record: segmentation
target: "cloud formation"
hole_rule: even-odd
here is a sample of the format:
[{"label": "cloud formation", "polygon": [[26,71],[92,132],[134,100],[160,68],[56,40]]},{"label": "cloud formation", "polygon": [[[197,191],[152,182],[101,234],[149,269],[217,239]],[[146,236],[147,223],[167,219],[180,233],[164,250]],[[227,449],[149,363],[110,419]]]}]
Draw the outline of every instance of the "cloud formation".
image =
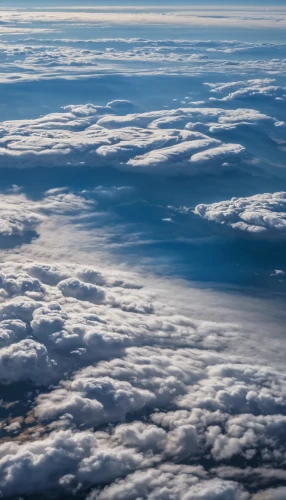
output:
[{"label": "cloud formation", "polygon": [[[0,194],[1,269],[0,274],[0,498],[56,497],[107,500],[284,500],[285,494],[286,385],[283,336],[284,310],[279,301],[217,291],[191,288],[190,284],[149,274],[155,259],[157,270],[174,274],[178,268],[189,271],[202,264],[205,281],[218,274],[220,283],[231,268],[223,259],[234,245],[225,245],[227,252],[219,256],[222,230],[278,238],[285,237],[285,193],[260,194],[247,198],[227,198],[266,189],[276,191],[283,174],[285,140],[283,72],[286,68],[285,43],[219,40],[176,40],[176,33],[188,37],[188,27],[205,27],[227,29],[254,27],[275,27],[275,40],[285,23],[285,10],[194,8],[62,8],[7,11],[0,12],[1,60],[1,107],[8,120],[0,122],[0,161],[5,185],[12,177],[20,185]],[[283,286],[284,262],[283,258],[267,267],[267,281]],[[116,267],[109,251],[120,248],[119,254],[141,268]],[[280,246],[258,241],[246,239],[245,246]],[[189,180],[184,175],[222,174],[218,177],[203,175]],[[167,27],[174,27],[169,40],[164,38]],[[126,25],[128,33],[146,37],[126,39]],[[241,258],[236,244],[233,263]],[[71,183],[83,186],[73,193]],[[157,174],[153,178],[135,172]],[[206,205],[196,203],[228,200]]]},{"label": "cloud formation", "polygon": [[286,88],[275,84],[275,79],[266,78],[264,79],[257,79],[224,83],[210,83],[204,84],[210,88],[210,92],[214,93],[225,94],[223,98],[210,98],[210,100],[219,101],[230,101],[239,99],[260,98],[265,100],[265,98],[271,98],[284,101],[286,97]]},{"label": "cloud formation", "polygon": [[[91,78],[96,75],[103,75],[116,73],[149,75],[162,74],[175,75],[211,72],[222,73],[236,73],[240,71],[249,73],[255,71],[277,73],[286,68],[286,61],[283,57],[284,44],[257,44],[244,42],[226,41],[214,41],[162,40],[157,41],[145,39],[94,39],[89,40],[53,39],[41,39],[32,37],[22,40],[1,41],[0,45],[4,60],[1,65],[0,82],[13,83],[45,79],[52,80],[60,78],[71,79]],[[274,84],[276,80],[265,78],[240,82],[242,88],[239,92],[236,88],[236,82],[233,82],[233,93],[242,97],[246,95],[246,86],[252,95],[258,95],[277,96],[285,94],[285,89]],[[215,84],[211,91],[222,92],[225,84]],[[280,57],[273,58],[265,57],[265,52],[275,51]],[[261,53],[261,58],[251,59],[252,51],[257,55]],[[236,56],[242,53],[246,54],[246,60]]]},{"label": "cloud formation", "polygon": [[90,104],[65,107],[63,112],[50,114],[34,120],[9,121],[0,123],[0,154],[3,167],[14,167],[23,168],[41,166],[49,167],[83,165],[98,167],[113,166],[120,169],[144,170],[151,172],[195,174],[202,170],[215,173],[227,165],[238,167],[245,156],[244,147],[238,144],[225,143],[206,134],[229,130],[233,130],[241,124],[263,126],[267,123],[270,127],[281,125],[277,121],[266,115],[251,109],[226,110],[219,108],[192,107],[139,113],[126,113],[126,109],[133,107],[128,101],[112,101],[104,107]]},{"label": "cloud formation", "polygon": [[94,203],[86,198],[83,192],[82,196],[70,193],[65,189],[53,189],[45,192],[41,201],[30,200],[22,193],[20,188],[14,187],[11,193],[0,194],[0,236],[4,237],[8,239],[15,236],[22,237],[36,231],[39,225],[45,221],[47,217],[53,214],[68,215],[74,214],[83,210],[87,210],[93,207]]},{"label": "cloud formation", "polygon": [[274,9],[270,14],[254,8],[232,9],[228,11],[219,9],[190,8],[186,7],[180,8],[140,8],[142,9],[131,8],[113,7],[112,11],[103,8],[87,9],[83,7],[78,9],[56,9],[49,11],[32,11],[26,10],[17,12],[12,10],[2,10],[0,13],[2,20],[6,23],[28,23],[37,22],[40,16],[41,22],[56,23],[75,23],[79,24],[84,23],[90,25],[104,24],[121,25],[140,25],[144,24],[150,26],[155,25],[190,26],[200,26],[203,21],[204,26],[217,27],[233,27],[242,26],[250,28],[256,27],[261,28],[265,27],[272,28],[284,28],[286,24],[285,11],[281,8],[277,13]]},{"label": "cloud formation", "polygon": [[[0,379],[5,384],[27,383],[29,392],[22,419],[11,418],[9,405],[2,423],[2,433],[14,438],[0,442],[0,490],[5,497],[54,491],[64,494],[75,494],[92,487],[88,500],[110,498],[135,500],[138,496],[182,500],[186,498],[250,500],[251,496],[243,479],[243,474],[264,475],[264,489],[282,472],[284,460],[284,440],[286,420],[286,380],[284,375],[265,365],[250,363],[247,356],[232,355],[227,351],[228,343],[236,338],[247,343],[249,333],[239,325],[197,319],[174,308],[171,297],[166,301],[155,288],[148,288],[142,278],[122,271],[102,270],[80,265],[6,262],[2,267],[2,289],[0,311]],[[210,459],[213,469],[206,470],[200,463]],[[235,465],[241,458],[247,468],[236,469]]]},{"label": "cloud formation", "polygon": [[194,212],[201,217],[220,224],[229,226],[235,230],[244,231],[256,234],[269,236],[273,235],[277,236],[281,236],[285,235],[286,227],[286,192],[279,192],[277,193],[268,193],[256,195],[246,198],[237,198],[208,205],[204,204],[196,206]]}]

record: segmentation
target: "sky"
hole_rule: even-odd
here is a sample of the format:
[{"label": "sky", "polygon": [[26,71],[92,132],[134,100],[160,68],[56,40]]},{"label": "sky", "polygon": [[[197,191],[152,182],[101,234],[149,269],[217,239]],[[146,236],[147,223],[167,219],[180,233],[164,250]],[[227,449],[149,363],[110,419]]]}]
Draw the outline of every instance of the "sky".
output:
[{"label": "sky", "polygon": [[[187,0],[182,0],[178,3],[171,0],[141,0],[134,5],[134,2],[123,1],[119,0],[109,0],[106,6],[119,5],[129,5],[133,7],[143,5],[150,5],[155,6],[162,5],[164,6],[169,5],[175,7],[179,5],[186,5],[189,7],[195,6],[199,6],[203,4],[210,5],[227,5],[230,7],[233,5],[244,5],[248,6],[255,5],[266,5],[271,6],[276,5],[280,5],[284,6],[284,1],[275,0],[273,3],[268,0],[252,0],[251,2],[247,2],[242,0],[226,0],[228,1],[220,0],[206,0],[199,2]],[[61,2],[55,2],[55,0],[34,0],[34,5],[63,4],[73,4],[79,6],[78,2],[75,0],[61,0]],[[97,5],[102,6],[106,5],[99,0],[86,0],[84,5]],[[18,0],[19,5],[22,0]]]},{"label": "sky", "polygon": [[243,2],[211,2],[192,7],[191,2],[131,5],[115,2],[109,7],[99,2],[19,2],[0,7],[0,497],[4,499],[155,500],[284,500],[286,496],[285,451],[286,407],[285,341],[286,243],[286,183],[285,162],[286,140],[286,67],[285,50],[286,10],[283,3],[257,2],[243,6]]},{"label": "sky", "polygon": [[[280,6],[284,7],[285,4],[284,0],[276,0],[272,1],[268,0],[253,0],[249,1],[243,0],[202,0],[199,2],[195,0],[180,0],[179,2],[175,2],[172,0],[141,0],[135,4],[131,1],[127,0],[108,0],[105,5],[99,0],[87,0],[81,5],[92,6],[120,6],[122,5],[134,7],[141,6],[153,6],[151,7],[164,6],[177,7],[180,5],[189,7],[196,6],[225,6],[229,7],[238,6],[260,6],[267,7]],[[78,6],[78,0],[11,0],[10,2],[6,2],[3,0],[3,6],[9,7],[14,5],[25,8],[28,7],[41,7],[54,6],[58,7],[63,6]]]}]

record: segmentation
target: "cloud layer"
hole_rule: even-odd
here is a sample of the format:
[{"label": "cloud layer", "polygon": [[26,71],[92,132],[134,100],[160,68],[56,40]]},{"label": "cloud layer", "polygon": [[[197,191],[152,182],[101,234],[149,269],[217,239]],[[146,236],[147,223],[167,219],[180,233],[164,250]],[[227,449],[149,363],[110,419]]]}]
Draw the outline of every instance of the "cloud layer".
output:
[{"label": "cloud layer", "polygon": [[43,11],[39,12],[26,10],[24,11],[2,10],[0,13],[4,22],[9,23],[21,22],[25,23],[37,22],[40,16],[41,22],[58,23],[79,23],[93,24],[132,25],[149,25],[198,26],[203,22],[204,26],[215,27],[233,27],[242,26],[250,28],[256,27],[261,28],[265,27],[272,28],[285,28],[286,22],[285,9],[281,8],[276,11],[274,9],[269,13],[254,8],[232,9],[228,11],[219,9],[187,8],[143,8],[140,9],[120,7],[112,11],[100,7],[97,9],[89,9],[83,8],[62,10],[58,9]]},{"label": "cloud layer", "polygon": [[[13,401],[14,411],[4,399],[2,406],[7,415],[2,422],[3,441],[0,445],[0,489],[5,497],[54,491],[64,494],[75,494],[92,487],[89,499],[135,499],[139,496],[155,499],[160,498],[184,500],[188,498],[250,500],[251,496],[242,478],[244,474],[254,475],[258,487],[262,476],[264,488],[283,473],[286,415],[286,379],[282,374],[264,365],[250,363],[246,354],[242,358],[223,351],[236,337],[247,342],[248,332],[238,325],[200,320],[178,310],[170,297],[166,300],[155,287],[148,288],[139,276],[76,265],[8,262],[2,266],[0,320],[0,378],[4,384],[27,383],[29,395],[20,419],[17,413],[19,402]],[[206,460],[210,462],[212,468],[197,465]],[[247,468],[236,466],[237,460],[243,460]]]},{"label": "cloud layer", "polygon": [[[272,75],[284,71],[286,66],[286,61],[283,57],[284,44],[274,43],[257,44],[253,43],[229,41],[219,41],[159,40],[155,42],[147,39],[126,38],[78,40],[61,38],[45,39],[32,37],[20,40],[3,40],[0,45],[2,56],[0,83],[17,83],[27,81],[52,80],[62,78],[71,80],[91,78],[97,75],[111,75],[115,73],[140,75],[153,74],[177,75],[181,74],[190,75],[214,72],[221,74],[226,72],[231,73],[237,73],[266,72]],[[276,84],[274,78],[270,77],[232,83],[233,88],[232,95],[242,98],[246,95],[246,87],[249,87],[249,96],[265,95],[279,97],[285,95],[285,89]],[[221,92],[228,89],[232,91],[231,84],[210,84],[213,92]],[[240,82],[241,90],[235,89]],[[242,54],[246,55],[244,59],[240,58]],[[276,58],[269,56],[275,53]],[[21,32],[19,27],[14,30]],[[227,96],[222,99],[227,100]]]}]

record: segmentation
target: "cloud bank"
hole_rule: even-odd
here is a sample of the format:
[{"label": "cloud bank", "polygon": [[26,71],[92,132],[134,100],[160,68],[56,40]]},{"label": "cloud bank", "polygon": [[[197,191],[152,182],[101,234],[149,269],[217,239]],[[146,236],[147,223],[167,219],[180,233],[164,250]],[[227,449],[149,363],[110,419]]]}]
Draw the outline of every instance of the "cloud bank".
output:
[{"label": "cloud bank", "polygon": [[192,9],[188,8],[154,9],[147,8],[139,10],[121,7],[112,11],[100,8],[94,11],[85,8],[81,8],[74,10],[65,10],[55,9],[52,11],[32,11],[26,10],[22,11],[4,10],[0,11],[1,18],[6,23],[28,23],[37,22],[40,16],[41,22],[56,23],[84,23],[92,25],[104,24],[121,25],[140,25],[144,24],[149,26],[156,25],[179,26],[200,26],[203,21],[204,26],[215,27],[233,27],[242,26],[250,28],[268,28],[285,28],[286,22],[285,9],[278,9],[278,13],[274,10],[270,13],[253,8],[234,9],[228,11],[216,9],[200,9],[196,8]]},{"label": "cloud bank", "polygon": [[98,167],[112,166],[120,169],[139,170],[166,173],[183,173],[190,175],[204,171],[215,173],[226,166],[239,166],[245,157],[245,148],[239,144],[225,143],[206,134],[235,129],[240,125],[263,126],[282,126],[278,121],[255,110],[245,109],[226,110],[219,108],[194,107],[138,113],[126,113],[125,109],[133,105],[127,101],[112,101],[104,107],[90,104],[67,106],[63,112],[50,114],[33,120],[20,120],[1,122],[0,127],[0,154],[2,166],[23,168],[43,166],[48,167],[83,165]]},{"label": "cloud bank", "polygon": [[286,227],[286,192],[272,193],[261,194],[246,198],[233,198],[230,200],[216,203],[209,205],[203,204],[196,206],[194,212],[201,217],[220,224],[229,226],[235,230],[270,236],[270,235],[281,236],[285,235]]}]

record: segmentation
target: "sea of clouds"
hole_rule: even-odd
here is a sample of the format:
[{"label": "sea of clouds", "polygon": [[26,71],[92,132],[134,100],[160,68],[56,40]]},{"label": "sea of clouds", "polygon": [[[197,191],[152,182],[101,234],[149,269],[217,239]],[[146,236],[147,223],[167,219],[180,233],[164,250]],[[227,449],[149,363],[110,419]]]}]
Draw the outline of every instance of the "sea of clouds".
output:
[{"label": "sea of clouds", "polygon": [[286,189],[285,178],[286,129],[284,120],[286,107],[285,52],[285,9],[204,9],[98,8],[10,9],[4,6],[0,12],[0,171],[0,495],[2,499],[69,498],[95,500],[283,500],[286,496],[286,469],[285,280]]}]

